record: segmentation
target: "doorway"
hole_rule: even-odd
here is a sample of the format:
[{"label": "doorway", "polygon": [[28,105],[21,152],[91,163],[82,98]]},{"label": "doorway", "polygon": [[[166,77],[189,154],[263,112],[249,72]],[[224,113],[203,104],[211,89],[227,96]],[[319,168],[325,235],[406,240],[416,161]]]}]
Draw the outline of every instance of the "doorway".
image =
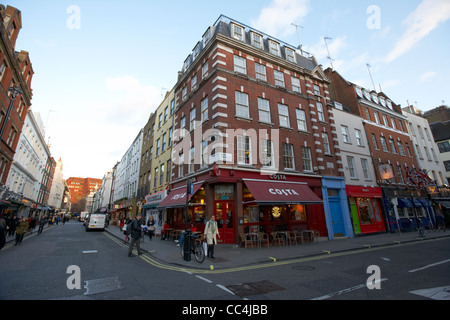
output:
[{"label": "doorway", "polygon": [[218,243],[231,244],[235,243],[235,237],[234,214],[234,201],[215,201],[214,210],[214,215],[215,215],[219,231],[220,236],[221,237],[217,239]]}]

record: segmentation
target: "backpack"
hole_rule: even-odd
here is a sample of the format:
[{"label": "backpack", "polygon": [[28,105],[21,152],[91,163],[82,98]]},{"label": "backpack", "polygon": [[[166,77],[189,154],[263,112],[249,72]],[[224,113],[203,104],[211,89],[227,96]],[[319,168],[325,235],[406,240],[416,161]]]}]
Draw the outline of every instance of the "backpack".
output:
[{"label": "backpack", "polygon": [[131,235],[132,231],[132,222],[129,222],[126,227],[126,233],[129,235]]}]

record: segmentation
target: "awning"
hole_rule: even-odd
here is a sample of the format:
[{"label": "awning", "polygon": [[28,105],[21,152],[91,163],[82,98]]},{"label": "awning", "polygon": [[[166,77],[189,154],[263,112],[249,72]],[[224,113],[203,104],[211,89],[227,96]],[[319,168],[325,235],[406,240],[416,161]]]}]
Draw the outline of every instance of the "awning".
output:
[{"label": "awning", "polygon": [[[164,200],[160,202],[157,208],[169,208],[182,207],[186,205],[186,198],[187,188],[186,186],[175,189],[171,192]],[[196,193],[203,184],[203,182],[199,183],[197,183],[193,185],[193,193],[189,195],[189,200],[190,200],[192,196]]]},{"label": "awning", "polygon": [[440,205],[445,208],[448,209],[450,209],[450,200],[433,200],[435,199],[431,200],[436,204]]},{"label": "awning", "polygon": [[413,203],[416,208],[418,208],[423,207],[423,203],[420,201],[418,200],[420,199],[413,199]]},{"label": "awning", "polygon": [[255,201],[250,201],[261,205],[268,204],[278,205],[289,204],[319,204],[323,202],[309,187],[306,183],[286,182],[281,182],[258,180],[242,179],[254,197]]},{"label": "awning", "polygon": [[406,207],[407,208],[412,208],[414,207],[412,202],[411,201],[411,200],[403,198],[399,198],[397,199],[398,203],[397,207],[402,208]]},{"label": "awning", "polygon": [[431,205],[430,201],[427,199],[423,199],[424,198],[420,199],[417,199],[422,203],[423,207],[430,207]]}]

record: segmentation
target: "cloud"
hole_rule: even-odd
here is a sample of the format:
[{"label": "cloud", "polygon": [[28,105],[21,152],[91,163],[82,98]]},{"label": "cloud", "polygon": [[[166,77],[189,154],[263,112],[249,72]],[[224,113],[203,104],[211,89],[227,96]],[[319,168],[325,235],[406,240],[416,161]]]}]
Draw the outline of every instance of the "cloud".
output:
[{"label": "cloud", "polygon": [[450,1],[446,0],[423,0],[421,4],[403,21],[403,24],[407,26],[407,30],[397,42],[393,50],[387,55],[386,60],[387,62],[391,62],[404,54],[410,50],[416,45],[425,37],[442,23],[443,23],[450,19]]},{"label": "cloud", "polygon": [[128,75],[119,77],[107,78],[105,82],[108,95],[108,99],[104,103],[102,108],[100,108],[109,122],[117,124],[139,125],[144,126],[151,112],[154,112],[161,101],[161,94],[160,90],[150,85],[143,85],[138,80]]},{"label": "cloud", "polygon": [[310,11],[309,4],[309,0],[273,0],[268,6],[262,9],[258,18],[251,21],[251,26],[273,36],[284,37],[294,34],[297,30],[290,23],[300,24]]},{"label": "cloud", "polygon": [[425,82],[431,78],[435,77],[437,75],[436,72],[432,71],[431,71],[424,73],[421,77],[421,79],[420,77],[421,82]]}]

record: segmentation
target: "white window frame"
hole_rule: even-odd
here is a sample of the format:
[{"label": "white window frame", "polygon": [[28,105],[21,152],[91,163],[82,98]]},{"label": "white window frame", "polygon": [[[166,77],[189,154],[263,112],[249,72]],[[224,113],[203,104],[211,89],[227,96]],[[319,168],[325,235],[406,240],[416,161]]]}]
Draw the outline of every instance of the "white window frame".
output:
[{"label": "white window frame", "polygon": [[299,93],[301,93],[301,86],[300,79],[293,76],[291,76],[292,91]]},{"label": "white window frame", "polygon": [[261,163],[264,168],[274,168],[275,166],[275,156],[273,146],[273,141],[265,139],[261,139],[260,141],[261,157]]},{"label": "white window frame", "polygon": [[269,52],[275,55],[280,56],[280,44],[277,42],[270,39],[268,40],[269,48]]},{"label": "white window frame", "polygon": [[368,160],[364,158],[361,158],[361,164],[364,177],[365,180],[369,180],[371,179],[369,167]]},{"label": "white window frame", "polygon": [[288,61],[296,63],[296,59],[295,52],[293,49],[285,47],[287,48],[285,48],[286,58]]},{"label": "white window frame", "polygon": [[300,109],[296,109],[297,123],[299,132],[300,131],[306,132],[308,131],[307,129],[306,114],[305,110]]},{"label": "white window frame", "polygon": [[266,66],[261,64],[255,63],[255,71],[256,79],[264,81],[268,81],[267,80]]},{"label": "white window frame", "polygon": [[331,154],[331,152],[329,140],[328,134],[326,132],[322,132],[322,136],[324,149],[324,153],[327,154]]},{"label": "white window frame", "polygon": [[236,108],[236,116],[246,118],[250,118],[249,113],[249,103],[248,94],[238,91],[235,92]]},{"label": "white window frame", "polygon": [[263,41],[263,37],[260,35],[254,32],[251,32],[251,42],[252,46],[257,47],[255,48],[263,49],[264,47]]},{"label": "white window frame", "polygon": [[313,172],[312,164],[311,149],[308,147],[302,147],[302,152],[303,170],[305,172]]},{"label": "white window frame", "polygon": [[320,102],[316,102],[317,111],[318,119],[319,121],[324,122],[325,122],[325,120],[323,108],[323,104]]},{"label": "white window frame", "polygon": [[274,73],[275,85],[281,87],[285,87],[285,83],[284,74],[283,72],[276,70],[274,70]]},{"label": "white window frame", "polygon": [[208,120],[208,97],[205,97],[201,102],[201,106],[202,122]]},{"label": "white window frame", "polygon": [[349,134],[349,130],[347,126],[341,125],[341,131],[343,138],[343,142],[346,143],[350,144],[351,142],[350,136]]},{"label": "white window frame", "polygon": [[357,179],[357,172],[355,166],[355,161],[354,157],[350,156],[347,156],[347,162],[350,178],[355,179]]},{"label": "white window frame", "polygon": [[[288,143],[283,143],[283,164],[285,169],[295,170],[295,161],[294,156],[293,145]],[[290,164],[291,164],[291,166],[287,166]]]},{"label": "white window frame", "polygon": [[242,41],[244,41],[245,37],[245,30],[243,27],[233,23],[231,25],[231,29],[232,37],[235,39]]},{"label": "white window frame", "polygon": [[355,129],[355,133],[357,146],[364,146],[364,144],[361,130],[357,129]]},{"label": "white window frame", "polygon": [[278,106],[279,118],[279,123],[280,127],[283,127],[290,128],[289,109],[287,105],[281,104],[279,102]]},{"label": "white window frame", "polygon": [[234,71],[240,73],[247,75],[247,70],[246,59],[237,55],[234,55]]},{"label": "white window frame", "polygon": [[251,138],[252,137],[242,135],[238,135],[237,138],[237,164],[240,165],[252,165]]},{"label": "white window frame", "polygon": [[258,97],[258,103],[259,121],[262,122],[267,123],[271,123],[270,107],[270,103],[269,100],[261,98]]}]

